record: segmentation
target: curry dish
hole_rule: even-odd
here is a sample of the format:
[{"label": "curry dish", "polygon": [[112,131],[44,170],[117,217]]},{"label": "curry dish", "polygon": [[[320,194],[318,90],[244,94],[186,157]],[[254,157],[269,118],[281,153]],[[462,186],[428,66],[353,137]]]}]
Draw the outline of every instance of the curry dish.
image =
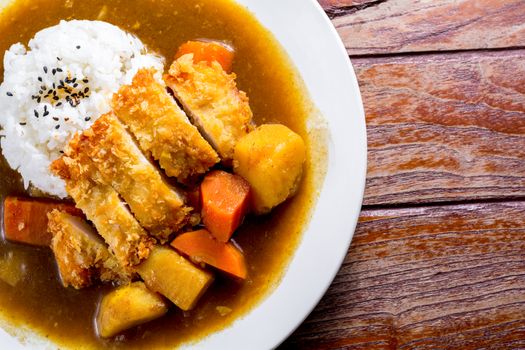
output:
[{"label": "curry dish", "polygon": [[[138,37],[148,48],[166,59],[163,81],[169,89],[162,85],[151,70],[142,69],[112,97],[111,110],[73,138],[51,167],[53,173],[64,180],[69,198],[49,215],[49,230],[53,235],[52,248],[15,243],[0,238],[0,316],[11,326],[27,326],[59,345],[74,348],[166,348],[198,340],[228,326],[254,308],[279,282],[307,225],[316,197],[324,162],[314,157],[315,150],[325,146],[307,130],[307,122],[314,112],[295,69],[273,36],[244,8],[228,0],[113,0],[109,1],[47,0],[18,0],[0,12],[0,53],[16,42],[26,43],[41,29],[56,25],[62,20],[84,19],[108,22]],[[0,165],[0,191],[6,212],[35,196],[33,216],[49,204],[44,194],[34,189],[26,190],[18,173],[2,158]],[[225,224],[211,205],[215,193],[206,191],[226,184],[233,175],[241,180],[224,191],[241,191],[254,203],[245,218]],[[276,138],[286,140],[288,151],[298,155],[305,146],[305,163],[291,164],[288,172],[299,176],[270,176],[275,183],[255,175],[271,171],[271,166],[263,163],[253,166],[253,152],[261,152],[261,158],[268,156]],[[129,329],[111,323],[111,309],[128,297],[150,304],[147,315]],[[208,268],[206,260],[190,259],[196,242],[212,249],[218,245],[236,262],[245,260],[245,266]],[[210,64],[199,63],[197,51],[186,43],[210,43],[219,42],[234,50],[233,66],[221,61],[220,57]],[[153,271],[164,265],[160,273],[191,276],[192,286],[159,281]],[[81,258],[74,247],[84,246]],[[204,107],[212,97],[214,108]],[[188,232],[173,239],[173,232]],[[125,317],[137,317],[132,310]],[[118,230],[111,223],[118,219]]]}]

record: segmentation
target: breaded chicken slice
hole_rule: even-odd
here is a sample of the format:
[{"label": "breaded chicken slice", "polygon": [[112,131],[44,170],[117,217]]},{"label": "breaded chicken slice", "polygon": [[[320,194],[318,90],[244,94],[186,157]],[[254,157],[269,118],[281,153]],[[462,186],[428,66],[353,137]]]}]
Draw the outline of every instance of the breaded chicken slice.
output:
[{"label": "breaded chicken slice", "polygon": [[143,154],[125,128],[113,113],[109,113],[101,117],[87,130],[81,134],[76,144],[78,152],[87,155],[98,170],[103,182],[113,187],[130,207],[131,211],[140,223],[149,233],[163,242],[167,241],[170,235],[178,231],[187,223],[191,209],[185,205],[183,196],[163,179],[159,171]]},{"label": "breaded chicken slice", "polygon": [[210,65],[205,62],[194,63],[192,54],[187,54],[174,61],[170,68],[169,73],[164,76],[167,85],[173,92],[195,124],[219,154],[224,164],[230,164],[233,157],[234,147],[238,140],[252,130],[252,113],[245,93],[238,90],[235,80],[235,74],[227,74],[218,63],[214,62]]},{"label": "breaded chicken slice", "polygon": [[55,256],[64,288],[70,286],[79,289],[90,286],[97,281],[108,282],[116,282],[120,284],[128,283],[134,278],[131,269],[122,267],[108,249],[101,238],[89,224],[83,219],[55,209],[48,214],[48,230],[53,236],[51,246]]},{"label": "breaded chicken slice", "polygon": [[195,126],[191,124],[184,113],[169,94],[165,86],[157,81],[154,77],[155,71],[151,69],[141,69],[135,76],[131,85],[123,86],[118,93],[114,94],[112,106],[115,114],[129,129],[136,138],[141,149],[146,154],[157,160],[168,176],[177,178],[183,184],[196,175],[204,174],[211,167],[219,161],[218,155],[209,144],[201,135]]},{"label": "breaded chicken slice", "polygon": [[151,249],[155,242],[140,225],[130,212],[126,205],[120,198],[117,192],[111,186],[99,183],[100,176],[98,171],[87,156],[77,152],[77,144],[80,135],[76,135],[65,150],[65,155],[52,163],[51,168],[52,172],[66,181],[66,190],[76,203],[77,207],[83,211],[86,216],[93,224],[108,245],[110,250],[122,266],[133,266],[138,264],[148,257]]}]

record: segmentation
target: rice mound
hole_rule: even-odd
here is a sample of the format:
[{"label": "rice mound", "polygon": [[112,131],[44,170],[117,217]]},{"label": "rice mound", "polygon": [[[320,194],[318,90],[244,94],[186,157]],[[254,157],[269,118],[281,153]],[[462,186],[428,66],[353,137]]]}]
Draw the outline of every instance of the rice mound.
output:
[{"label": "rice mound", "polygon": [[110,111],[111,98],[121,85],[130,83],[139,68],[152,67],[162,74],[164,63],[162,58],[148,52],[139,39],[108,23],[97,21],[62,21],[57,25],[38,32],[28,45],[28,50],[21,43],[13,44],[4,56],[4,80],[0,87],[0,130],[2,152],[11,167],[21,173],[26,189],[31,185],[44,192],[62,198],[67,196],[64,182],[49,172],[49,164],[58,157],[74,134],[89,127],[99,116]]}]

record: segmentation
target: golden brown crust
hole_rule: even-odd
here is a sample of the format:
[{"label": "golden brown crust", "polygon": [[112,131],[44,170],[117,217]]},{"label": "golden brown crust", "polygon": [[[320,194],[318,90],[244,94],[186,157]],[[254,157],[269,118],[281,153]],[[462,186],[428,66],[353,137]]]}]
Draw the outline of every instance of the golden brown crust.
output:
[{"label": "golden brown crust", "polygon": [[169,70],[169,74],[164,77],[167,84],[173,91],[176,97],[182,104],[200,130],[219,153],[223,162],[230,163],[233,157],[234,146],[240,138],[252,130],[252,112],[248,102],[248,98],[244,92],[238,90],[235,80],[235,74],[227,74],[218,63],[214,62],[211,66],[205,63],[194,63],[192,53],[181,57],[174,62]]},{"label": "golden brown crust", "polygon": [[98,280],[116,282],[121,284],[128,283],[132,280],[134,275],[131,269],[122,267],[108,249],[101,239],[91,227],[82,219],[57,210],[55,210],[48,214],[48,229],[53,236],[51,246],[55,256],[63,284],[66,287],[71,286],[77,289],[88,287]]},{"label": "golden brown crust", "polygon": [[141,225],[151,234],[163,242],[167,241],[171,234],[181,229],[186,223],[189,217],[190,208],[185,206],[183,197],[171,186],[164,181],[159,172],[142,153],[115,115],[107,114],[98,119],[94,124],[79,137],[72,141],[76,152],[87,155],[96,168],[103,182],[113,187],[126,202]]},{"label": "golden brown crust", "polygon": [[98,232],[102,236],[121,265],[126,266],[136,265],[149,256],[154,241],[140,225],[120,198],[118,194],[112,187],[99,182],[100,174],[89,158],[84,154],[78,152],[78,142],[81,135],[76,135],[65,150],[65,155],[51,164],[51,171],[65,180],[67,193],[75,200],[77,206],[95,226]]},{"label": "golden brown crust", "polygon": [[219,161],[218,155],[192,124],[188,120],[184,113],[168,93],[165,86],[156,81],[152,69],[141,69],[135,76],[131,85],[124,86],[113,96],[113,108],[116,115],[130,130],[137,140],[141,149],[158,161],[168,176],[176,177],[182,183],[197,175],[203,174],[211,167]]}]

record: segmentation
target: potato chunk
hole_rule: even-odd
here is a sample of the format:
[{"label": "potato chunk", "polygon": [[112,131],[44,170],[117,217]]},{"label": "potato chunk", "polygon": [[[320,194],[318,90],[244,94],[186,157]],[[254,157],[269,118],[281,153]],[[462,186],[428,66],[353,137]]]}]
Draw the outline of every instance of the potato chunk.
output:
[{"label": "potato chunk", "polygon": [[143,282],[134,282],[134,283],[117,288],[106,295],[102,299],[96,321],[98,331],[101,337],[111,337],[127,329],[163,316],[168,310],[167,302],[158,294],[149,290]]},{"label": "potato chunk", "polygon": [[235,147],[234,158],[234,171],[249,182],[253,190],[252,202],[254,211],[259,214],[267,213],[273,208],[295,194],[300,182],[306,155],[306,148],[303,139],[284,125],[270,124],[261,126],[240,140]]},{"label": "potato chunk", "polygon": [[172,249],[164,247],[158,246],[151,253],[147,260],[137,267],[137,271],[150,289],[163,295],[184,311],[191,310],[213,281],[213,275],[203,270],[199,269]]}]

